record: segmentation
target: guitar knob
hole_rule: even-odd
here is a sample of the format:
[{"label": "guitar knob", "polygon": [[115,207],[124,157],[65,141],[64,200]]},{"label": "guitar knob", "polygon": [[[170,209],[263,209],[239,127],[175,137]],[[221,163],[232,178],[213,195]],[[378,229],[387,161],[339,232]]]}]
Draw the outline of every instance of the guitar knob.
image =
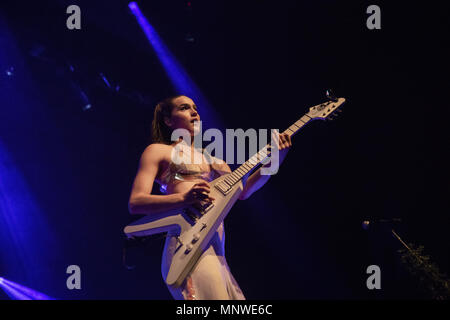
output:
[{"label": "guitar knob", "polygon": [[200,234],[199,233],[195,233],[193,236],[192,244],[193,243],[194,243],[200,239]]}]

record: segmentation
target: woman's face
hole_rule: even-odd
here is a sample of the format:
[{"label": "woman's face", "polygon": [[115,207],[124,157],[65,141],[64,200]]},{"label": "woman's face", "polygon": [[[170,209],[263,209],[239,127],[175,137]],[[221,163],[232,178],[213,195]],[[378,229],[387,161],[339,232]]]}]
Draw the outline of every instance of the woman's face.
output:
[{"label": "woman's face", "polygon": [[200,121],[200,116],[197,111],[197,107],[193,101],[193,100],[188,97],[184,96],[177,97],[172,102],[174,106],[172,110],[170,119],[166,119],[166,123],[172,130],[181,128],[188,130],[192,136],[198,133],[199,127],[199,122],[194,125],[194,122]]}]

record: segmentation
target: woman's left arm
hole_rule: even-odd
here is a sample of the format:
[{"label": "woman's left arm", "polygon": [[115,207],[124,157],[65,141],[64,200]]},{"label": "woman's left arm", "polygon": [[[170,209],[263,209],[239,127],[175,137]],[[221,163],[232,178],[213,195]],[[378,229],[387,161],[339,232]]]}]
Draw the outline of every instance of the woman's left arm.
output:
[{"label": "woman's left arm", "polygon": [[[264,167],[270,167],[270,162],[264,165],[260,168],[249,176],[243,190],[240,195],[239,199],[242,200],[248,199],[252,194],[258,190],[269,180],[271,175],[261,175],[261,168]],[[287,133],[280,133],[279,136],[279,142],[275,144],[279,151],[279,166],[283,162],[289,150],[292,145],[291,138]],[[276,142],[278,141],[274,139]]]}]

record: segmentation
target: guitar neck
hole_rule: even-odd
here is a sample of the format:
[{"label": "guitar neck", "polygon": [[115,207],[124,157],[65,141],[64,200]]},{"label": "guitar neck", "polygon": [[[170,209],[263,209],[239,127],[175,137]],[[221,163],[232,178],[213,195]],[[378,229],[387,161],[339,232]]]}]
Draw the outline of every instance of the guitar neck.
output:
[{"label": "guitar neck", "polygon": [[[242,179],[246,175],[254,170],[266,157],[270,156],[271,151],[271,147],[270,143],[269,143],[256,153],[240,166],[231,173],[225,180],[230,186],[234,185]],[[306,114],[298,120],[283,132],[291,136],[295,135],[302,127],[312,120],[312,118]]]}]

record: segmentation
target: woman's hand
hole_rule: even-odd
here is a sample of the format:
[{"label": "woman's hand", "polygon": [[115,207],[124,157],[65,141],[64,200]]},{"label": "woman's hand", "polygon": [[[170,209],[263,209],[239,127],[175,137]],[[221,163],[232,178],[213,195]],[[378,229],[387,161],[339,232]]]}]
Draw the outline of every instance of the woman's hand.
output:
[{"label": "woman's hand", "polygon": [[[275,148],[277,148],[279,152],[279,164],[280,166],[286,156],[292,145],[292,143],[290,135],[286,133],[280,133],[277,140],[277,136],[275,132],[272,135],[272,140],[273,140],[275,144]],[[270,161],[263,166],[265,167],[270,167],[271,165]]]},{"label": "woman's hand", "polygon": [[208,182],[204,181],[197,183],[192,186],[191,189],[184,193],[183,194],[183,198],[186,205],[195,205],[193,204],[201,205],[205,203],[206,202],[211,202],[216,199],[214,198],[209,196],[210,190],[210,186]]},{"label": "woman's hand", "polygon": [[280,151],[285,150],[283,151],[286,155],[289,150],[289,149],[292,145],[291,138],[289,134],[285,133],[281,133],[280,135],[279,133],[279,139],[278,144],[277,146]]}]

